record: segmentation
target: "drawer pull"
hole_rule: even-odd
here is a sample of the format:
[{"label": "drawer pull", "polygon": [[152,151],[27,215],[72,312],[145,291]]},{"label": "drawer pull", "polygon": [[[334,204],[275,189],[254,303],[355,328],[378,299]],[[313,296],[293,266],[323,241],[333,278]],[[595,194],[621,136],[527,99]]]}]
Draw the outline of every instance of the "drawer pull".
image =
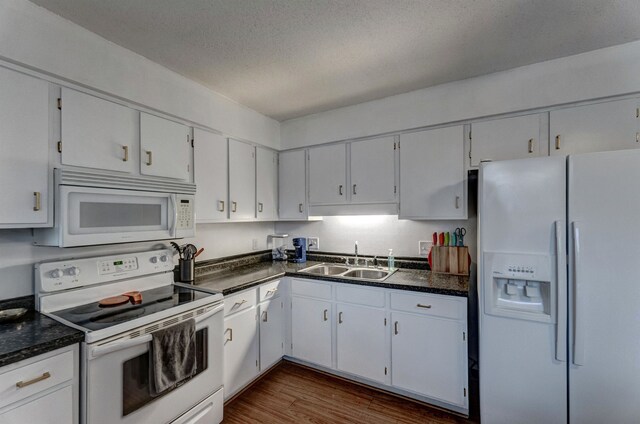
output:
[{"label": "drawer pull", "polygon": [[232,308],[233,309],[234,309],[241,306],[242,305],[248,301],[244,299],[240,302],[235,302]]},{"label": "drawer pull", "polygon": [[328,311],[326,308],[323,313],[323,317],[324,321],[327,321],[328,319]]},{"label": "drawer pull", "polygon": [[227,338],[224,343],[233,341],[233,332],[232,328],[228,328],[224,333],[229,332],[230,335],[228,339]]},{"label": "drawer pull", "polygon": [[263,313],[263,317],[262,321],[264,322],[268,322],[268,311],[264,311]]},{"label": "drawer pull", "polygon": [[303,203],[299,203],[299,212],[302,213],[303,213]]},{"label": "drawer pull", "polygon": [[30,380],[26,381],[20,381],[16,383],[16,387],[21,388],[23,388],[36,383],[47,379],[51,377],[51,376],[50,372],[45,372],[40,376]]},{"label": "drawer pull", "polygon": [[529,139],[528,144],[528,153],[534,153],[533,146],[533,141],[534,141],[533,139]]},{"label": "drawer pull", "polygon": [[398,322],[397,320],[394,324],[394,334],[397,335],[399,334],[398,323]]},{"label": "drawer pull", "polygon": [[269,296],[276,293],[278,290],[278,288],[273,288],[275,289],[271,289],[266,292],[265,297]]},{"label": "drawer pull", "polygon": [[147,166],[151,166],[153,164],[152,151],[146,151],[147,159],[146,164]]},{"label": "drawer pull", "polygon": [[421,308],[429,309],[433,306],[431,305],[424,305],[419,303],[416,306],[419,308]]},{"label": "drawer pull", "polygon": [[260,203],[259,201],[258,206],[258,212],[261,213],[263,212],[263,203]]},{"label": "drawer pull", "polygon": [[123,147],[122,145],[123,153],[123,161],[126,162],[129,160],[129,146],[124,145]]},{"label": "drawer pull", "polygon": [[342,324],[343,322],[343,317],[342,319],[343,313],[344,312],[339,312],[338,320],[339,324]]},{"label": "drawer pull", "polygon": [[339,185],[338,190],[340,196],[344,195],[343,194],[343,185]]}]

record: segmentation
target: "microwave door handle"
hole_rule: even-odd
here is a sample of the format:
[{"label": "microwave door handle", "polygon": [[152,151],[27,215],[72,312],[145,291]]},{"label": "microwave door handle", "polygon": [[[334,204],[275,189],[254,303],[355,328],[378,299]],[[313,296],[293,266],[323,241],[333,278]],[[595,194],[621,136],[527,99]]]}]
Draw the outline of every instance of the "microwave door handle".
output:
[{"label": "microwave door handle", "polygon": [[147,334],[142,336],[131,339],[127,339],[122,341],[117,341],[109,343],[104,345],[93,347],[91,350],[90,359],[95,359],[106,354],[125,349],[130,348],[142,344],[147,343],[152,341],[152,334]]},{"label": "microwave door handle", "polygon": [[177,207],[176,194],[172,194],[169,196],[171,200],[171,205],[173,212],[172,214],[173,220],[170,230],[170,234],[172,237],[176,237],[176,231],[178,216],[178,211]]}]

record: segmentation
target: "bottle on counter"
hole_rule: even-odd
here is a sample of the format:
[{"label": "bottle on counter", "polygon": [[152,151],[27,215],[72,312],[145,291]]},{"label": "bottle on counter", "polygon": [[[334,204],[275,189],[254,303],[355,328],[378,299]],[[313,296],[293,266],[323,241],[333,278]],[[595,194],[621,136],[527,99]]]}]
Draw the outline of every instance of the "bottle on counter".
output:
[{"label": "bottle on counter", "polygon": [[388,260],[388,269],[391,271],[395,266],[395,259],[393,255],[393,250],[391,249],[389,249]]}]

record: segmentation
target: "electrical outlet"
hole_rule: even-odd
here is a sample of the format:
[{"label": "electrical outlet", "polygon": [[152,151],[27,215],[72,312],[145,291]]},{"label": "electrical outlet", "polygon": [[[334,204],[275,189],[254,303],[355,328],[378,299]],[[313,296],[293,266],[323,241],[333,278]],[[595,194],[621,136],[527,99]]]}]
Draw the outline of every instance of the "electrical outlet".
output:
[{"label": "electrical outlet", "polygon": [[427,256],[434,242],[430,241],[419,241],[419,250],[418,255],[421,256]]},{"label": "electrical outlet", "polygon": [[252,239],[252,249],[254,250],[258,250],[258,240],[256,239]]},{"label": "electrical outlet", "polygon": [[317,251],[320,249],[319,244],[319,237],[307,237],[307,249],[309,250],[313,250]]}]

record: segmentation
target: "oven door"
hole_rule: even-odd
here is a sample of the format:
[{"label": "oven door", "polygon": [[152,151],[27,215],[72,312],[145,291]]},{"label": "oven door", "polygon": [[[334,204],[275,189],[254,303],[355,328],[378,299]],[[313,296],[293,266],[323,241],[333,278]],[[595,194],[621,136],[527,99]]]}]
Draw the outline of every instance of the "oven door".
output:
[{"label": "oven door", "polygon": [[[82,382],[82,391],[83,395],[81,415],[84,423],[97,424],[169,423],[189,411],[221,387],[223,382],[223,305],[218,305],[196,318],[197,371],[196,375],[182,384],[155,397],[150,396],[149,384],[151,377],[149,363],[149,349],[151,334],[143,335],[133,338],[122,338],[102,344],[96,343],[84,346],[84,364],[86,368]],[[216,408],[222,409],[222,401]]]},{"label": "oven door", "polygon": [[59,189],[59,204],[60,246],[64,247],[166,239],[175,238],[176,215],[177,211],[175,194],[165,193],[69,186],[61,185]]}]

